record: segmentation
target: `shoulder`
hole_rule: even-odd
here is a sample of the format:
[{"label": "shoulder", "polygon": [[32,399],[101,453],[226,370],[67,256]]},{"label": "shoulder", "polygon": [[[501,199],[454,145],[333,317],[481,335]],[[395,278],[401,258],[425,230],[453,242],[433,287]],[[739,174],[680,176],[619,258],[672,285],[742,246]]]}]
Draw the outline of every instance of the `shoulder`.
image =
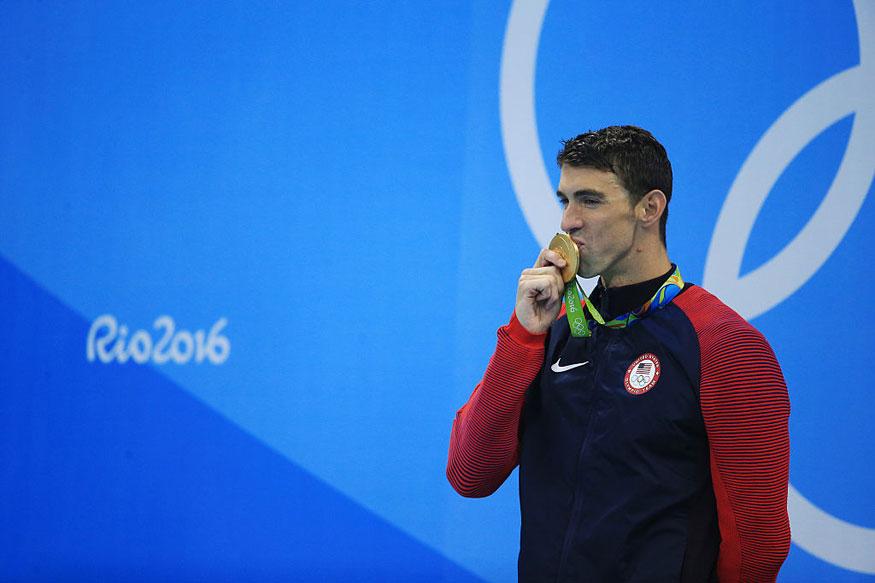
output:
[{"label": "shoulder", "polygon": [[702,344],[716,347],[729,340],[737,341],[743,339],[768,344],[760,332],[740,315],[714,295],[698,285],[688,284],[684,291],[675,298],[674,303],[686,316],[690,321]]},{"label": "shoulder", "polygon": [[674,299],[678,306],[687,316],[695,329],[700,349],[700,377],[702,406],[705,413],[714,406],[719,405],[726,413],[736,405],[745,411],[757,400],[764,400],[779,406],[780,412],[788,409],[787,391],[782,372],[772,348],[762,334],[737,313],[712,294],[697,286],[692,286]]}]

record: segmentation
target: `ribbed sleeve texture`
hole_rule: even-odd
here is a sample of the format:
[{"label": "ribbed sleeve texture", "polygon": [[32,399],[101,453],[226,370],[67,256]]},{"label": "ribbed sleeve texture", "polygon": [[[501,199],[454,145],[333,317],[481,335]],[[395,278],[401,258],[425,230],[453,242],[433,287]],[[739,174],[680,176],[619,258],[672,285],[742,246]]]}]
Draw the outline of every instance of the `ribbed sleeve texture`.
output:
[{"label": "ribbed sleeve texture", "polygon": [[484,375],[466,404],[457,413],[452,427],[446,476],[456,492],[467,497],[485,497],[497,490],[518,463],[518,428],[526,390],[536,377],[543,362],[545,335],[530,334],[513,315],[509,324],[498,329],[497,346]]},{"label": "ribbed sleeve texture", "polygon": [[702,288],[693,287],[677,297],[675,302],[686,314],[695,328],[699,341],[701,357],[700,400],[711,453],[711,471],[717,505],[721,542],[718,564],[718,577],[721,582],[759,582],[774,581],[789,551],[790,529],[787,511],[787,494],[789,467],[789,397],[780,367],[770,346],[760,333],[729,308]]}]

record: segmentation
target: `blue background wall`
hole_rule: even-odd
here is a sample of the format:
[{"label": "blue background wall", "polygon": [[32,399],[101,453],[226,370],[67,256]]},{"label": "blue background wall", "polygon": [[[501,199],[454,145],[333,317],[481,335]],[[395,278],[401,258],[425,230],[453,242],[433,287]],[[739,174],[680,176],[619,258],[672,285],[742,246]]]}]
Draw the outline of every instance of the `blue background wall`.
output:
[{"label": "blue background wall", "polygon": [[[549,184],[559,180],[552,161],[561,139],[613,123],[634,123],[652,130],[669,150],[676,174],[667,242],[686,279],[706,285],[751,319],[771,340],[785,371],[792,398],[791,518],[795,542],[781,581],[875,581],[875,441],[871,374],[875,309],[866,292],[872,287],[875,211],[870,195],[875,158],[875,11],[868,0],[736,4],[567,2],[329,2],[152,3],[3,2],[0,32],[0,579],[403,580],[514,581],[518,531],[515,473],[495,496],[478,501],[458,498],[443,478],[450,423],[479,378],[513,304],[516,278],[539,252],[538,231],[559,228]],[[146,362],[99,354],[115,345],[98,318],[109,314]],[[533,79],[522,93],[499,89],[528,71],[512,54],[533,40]],[[547,168],[542,190],[527,188],[520,176]],[[511,160],[520,142],[538,157],[521,168]],[[527,115],[537,121],[535,140],[514,124]],[[518,36],[507,24],[527,10],[533,13]],[[530,109],[513,104],[527,90],[535,96]],[[179,362],[155,363],[174,345]],[[752,296],[775,296],[771,306],[757,306]],[[525,201],[544,210],[541,219],[524,210]]]}]

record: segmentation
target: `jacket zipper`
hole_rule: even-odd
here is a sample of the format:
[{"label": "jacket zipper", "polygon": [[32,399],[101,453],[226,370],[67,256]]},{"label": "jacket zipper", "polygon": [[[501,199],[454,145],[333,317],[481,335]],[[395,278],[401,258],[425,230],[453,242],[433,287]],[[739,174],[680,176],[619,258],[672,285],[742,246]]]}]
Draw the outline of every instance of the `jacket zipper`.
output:
[{"label": "jacket zipper", "polygon": [[[597,390],[601,359],[593,361],[594,368],[593,373],[592,391],[596,391],[587,416],[586,434],[578,453],[578,463],[575,475],[575,486],[573,495],[572,512],[566,531],[556,579],[557,583],[562,580],[570,549],[572,545],[577,524],[582,510],[583,498],[580,491],[583,459],[593,428],[592,418],[597,402],[600,398],[600,394]],[[614,339],[609,335],[604,350],[597,350],[597,339],[600,330],[598,326],[594,326],[592,339],[594,347],[593,354],[599,354],[607,351]]]}]

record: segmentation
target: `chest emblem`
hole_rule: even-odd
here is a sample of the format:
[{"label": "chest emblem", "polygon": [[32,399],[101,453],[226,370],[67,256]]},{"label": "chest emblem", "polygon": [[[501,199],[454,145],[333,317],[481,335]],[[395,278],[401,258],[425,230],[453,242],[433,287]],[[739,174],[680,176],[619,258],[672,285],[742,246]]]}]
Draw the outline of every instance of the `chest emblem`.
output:
[{"label": "chest emblem", "polygon": [[657,382],[660,376],[661,367],[660,362],[656,355],[652,353],[645,353],[636,358],[627,369],[624,380],[624,386],[627,392],[634,395],[640,395],[647,392],[653,388]]}]

